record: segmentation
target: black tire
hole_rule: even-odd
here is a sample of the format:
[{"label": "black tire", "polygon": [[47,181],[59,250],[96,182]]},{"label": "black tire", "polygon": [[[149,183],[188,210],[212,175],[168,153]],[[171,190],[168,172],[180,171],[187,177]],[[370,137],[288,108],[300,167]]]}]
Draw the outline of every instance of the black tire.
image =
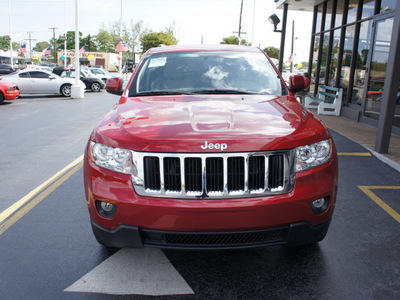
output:
[{"label": "black tire", "polygon": [[90,86],[91,91],[95,92],[99,92],[101,89],[101,84],[98,82],[93,82]]},{"label": "black tire", "polygon": [[63,85],[62,85],[60,89],[60,93],[65,97],[70,97],[71,95],[71,85],[69,84],[65,84]]},{"label": "black tire", "polygon": [[4,102],[5,99],[3,94],[0,92],[0,104]]}]

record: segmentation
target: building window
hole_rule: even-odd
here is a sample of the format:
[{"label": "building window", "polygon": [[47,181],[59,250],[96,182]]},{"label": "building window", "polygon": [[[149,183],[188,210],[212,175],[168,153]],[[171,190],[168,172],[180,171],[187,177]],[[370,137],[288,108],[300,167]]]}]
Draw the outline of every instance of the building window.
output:
[{"label": "building window", "polygon": [[329,71],[327,68],[327,60],[328,56],[329,44],[330,32],[326,32],[328,33],[324,33],[323,40],[323,44],[321,60],[320,72],[319,81],[320,84],[324,85],[326,84],[325,80],[326,76],[326,72],[330,72]]},{"label": "building window", "polygon": [[353,52],[352,54],[353,48],[355,28],[355,25],[351,25],[346,28],[345,38],[344,43],[342,62],[341,75],[340,87],[343,88],[343,99],[344,103],[347,103],[348,99],[350,98],[348,94],[348,90],[350,79],[351,67],[351,63]]},{"label": "building window", "polygon": [[316,27],[315,32],[317,33],[321,32],[321,26],[323,11],[323,4],[322,2],[319,6],[318,4],[317,12],[317,16]]},{"label": "building window", "polygon": [[364,0],[364,2],[362,10],[362,19],[364,19],[369,18],[373,16],[375,11],[375,2],[377,1],[368,0]]},{"label": "building window", "polygon": [[359,5],[359,0],[350,0],[349,2],[348,11],[347,24],[349,24],[355,22],[357,19],[357,12]]},{"label": "building window", "polygon": [[356,56],[357,54],[356,60],[355,73],[353,85],[353,96],[351,100],[351,103],[359,105],[362,105],[366,80],[366,76],[368,60],[369,53],[371,41],[369,40],[371,39],[372,21],[370,20],[361,23],[360,30],[358,46]]},{"label": "building window", "polygon": [[315,34],[314,39],[313,60],[312,65],[311,81],[315,84],[310,85],[310,92],[314,93],[315,89],[316,75],[318,62],[319,50],[320,40],[320,36]]},{"label": "building window", "polygon": [[386,12],[395,10],[396,6],[397,0],[383,0],[381,1],[380,12]]},{"label": "building window", "polygon": [[330,86],[336,86],[336,79],[338,70],[338,66],[337,66],[339,54],[340,39],[341,29],[338,29],[333,32],[334,36],[333,43],[331,59],[330,72],[330,74],[328,84]]},{"label": "building window", "polygon": [[323,30],[327,30],[331,28],[332,12],[333,12],[334,4],[334,0],[329,0],[327,4],[327,9],[325,21],[325,29]]},{"label": "building window", "polygon": [[335,21],[335,27],[341,26],[342,24],[344,8],[344,1],[338,1],[336,10]]}]

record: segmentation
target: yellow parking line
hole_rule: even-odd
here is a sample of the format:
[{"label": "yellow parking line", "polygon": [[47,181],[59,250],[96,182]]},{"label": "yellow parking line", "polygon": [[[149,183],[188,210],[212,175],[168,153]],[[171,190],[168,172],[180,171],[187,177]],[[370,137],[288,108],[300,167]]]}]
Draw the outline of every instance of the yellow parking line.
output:
[{"label": "yellow parking line", "polygon": [[400,186],[358,186],[363,192],[377,204],[399,223],[400,223],[400,214],[398,213],[394,210],[381,199],[370,190],[375,189],[400,189]]},{"label": "yellow parking line", "polygon": [[[0,235],[45,198],[59,186],[75,173],[78,170],[82,167],[83,163],[83,155],[82,155],[60,171],[44,182],[14,204],[0,214]],[[14,215],[11,217],[9,216]],[[3,221],[8,220],[5,222]]]},{"label": "yellow parking line", "polygon": [[372,156],[372,154],[368,152],[339,152],[338,155],[345,156]]}]

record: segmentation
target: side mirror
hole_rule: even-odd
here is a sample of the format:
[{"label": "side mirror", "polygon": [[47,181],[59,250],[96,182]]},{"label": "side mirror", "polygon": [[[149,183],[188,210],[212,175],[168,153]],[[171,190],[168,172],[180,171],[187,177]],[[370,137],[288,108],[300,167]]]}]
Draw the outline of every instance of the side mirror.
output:
[{"label": "side mirror", "polygon": [[106,91],[109,93],[116,95],[122,95],[123,91],[122,86],[122,78],[118,77],[108,78],[106,85]]},{"label": "side mirror", "polygon": [[303,76],[301,75],[293,75],[289,77],[289,88],[293,94],[304,90],[305,88],[305,80]]}]

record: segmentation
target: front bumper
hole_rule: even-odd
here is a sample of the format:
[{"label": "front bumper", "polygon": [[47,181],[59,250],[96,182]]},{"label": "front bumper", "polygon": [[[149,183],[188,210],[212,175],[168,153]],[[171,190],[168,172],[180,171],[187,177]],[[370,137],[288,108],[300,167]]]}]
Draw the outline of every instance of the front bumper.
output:
[{"label": "front bumper", "polygon": [[110,230],[103,228],[92,222],[92,227],[94,234],[99,242],[110,247],[121,248],[127,247],[140,248],[145,246],[149,247],[198,250],[203,249],[213,250],[220,249],[237,249],[257,247],[277,245],[283,245],[292,246],[315,243],[321,241],[325,236],[328,230],[330,223],[330,219],[323,224],[316,226],[312,226],[306,222],[295,223],[288,226],[273,229],[250,231],[228,232],[177,232],[149,230],[143,230],[133,226],[122,225],[114,230]]},{"label": "front bumper", "polygon": [[[297,174],[294,187],[291,191],[285,194],[234,199],[187,199],[159,198],[138,195],[135,191],[130,176],[114,172],[97,166],[85,154],[84,170],[85,192],[94,234],[100,243],[113,247],[141,247],[146,246],[168,248],[213,249],[254,247],[283,244],[292,245],[313,243],[323,239],[329,227],[336,201],[338,170],[336,155],[326,164]],[[96,200],[103,201],[114,204],[118,209],[112,218],[106,218],[100,215],[96,208]],[[317,214],[312,211],[310,203],[321,198],[329,199],[329,205],[325,211]]]}]

